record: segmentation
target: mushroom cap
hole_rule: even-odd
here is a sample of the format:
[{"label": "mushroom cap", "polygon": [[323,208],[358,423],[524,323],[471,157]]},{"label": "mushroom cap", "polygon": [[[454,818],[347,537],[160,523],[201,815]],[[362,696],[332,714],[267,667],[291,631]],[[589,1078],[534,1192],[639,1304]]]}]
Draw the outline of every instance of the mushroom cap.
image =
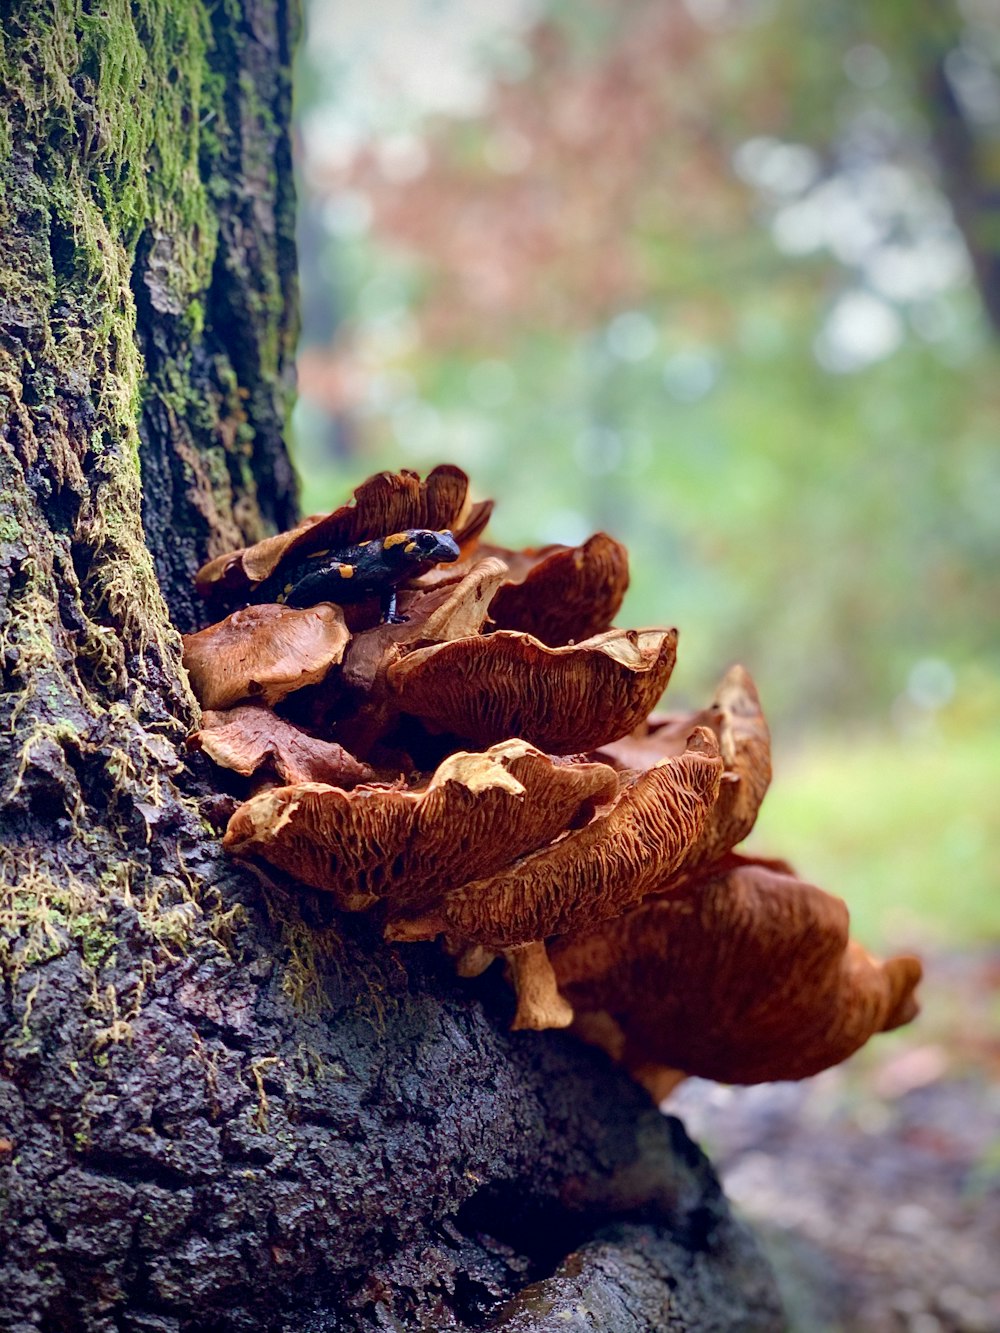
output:
[{"label": "mushroom cap", "polygon": [[466,504],[451,531],[460,549],[462,561],[470,559],[478,545],[481,534],[486,527],[492,514],[494,503],[492,498]]},{"label": "mushroom cap", "polygon": [[629,583],[628,558],[625,547],[601,531],[578,547],[555,545],[515,552],[489,547],[489,553],[500,557],[509,567],[509,578],[499,588],[490,606],[490,615],[498,629],[529,633],[547,645],[556,646],[587,639],[608,629],[620,607]]},{"label": "mushroom cap", "polygon": [[922,973],[918,959],[904,956],[880,962],[850,939],[847,905],[813,885],[736,856],[727,869],[661,897],[650,897],[624,914],[587,932],[576,931],[550,943],[549,953],[559,986],[576,1010],[606,1014],[623,1034],[622,1061],[633,1068],[663,1067],[735,1084],[807,1077],[847,1058],[874,1034],[908,1022],[918,1010],[913,993]]},{"label": "mushroom cap", "polygon": [[[657,884],[677,874],[699,836],[718,792],[723,767],[714,736],[706,728],[697,728],[683,755],[663,761],[642,774],[624,775],[613,806],[582,827],[494,873],[446,893],[434,916],[425,922],[425,937],[443,931],[467,942],[502,950],[615,917]],[[420,939],[420,923],[405,923],[395,936]]]},{"label": "mushroom cap", "polygon": [[572,646],[551,649],[530,635],[504,631],[415,650],[388,666],[387,679],[400,711],[485,747],[511,736],[520,736],[550,753],[571,753],[590,750],[627,734],[648,713],[667,685],[676,657],[677,630],[650,629],[636,631],[612,630]]},{"label": "mushroom cap", "polygon": [[344,787],[374,780],[377,776],[373,769],[357,760],[339,744],[317,738],[278,716],[269,709],[253,705],[245,705],[224,711],[204,711],[202,726],[187,739],[188,748],[201,750],[219,766],[249,777],[264,767],[272,767],[286,783],[322,782]]},{"label": "mushroom cap", "polygon": [[338,549],[407,529],[451,530],[460,547],[470,544],[486,524],[492,505],[488,500],[475,505],[470,500],[468,475],[454,465],[439,465],[422,482],[417,473],[405,469],[397,473],[383,472],[366,479],[355,491],[351,501],[328,514],[309,516],[293,529],[262,540],[249,547],[215,557],[198,570],[195,580],[199,592],[207,597],[217,591],[233,599],[272,575],[279,565],[327,548]]},{"label": "mushroom cap", "polygon": [[204,709],[221,710],[251,698],[272,706],[292,692],[322,680],[332,666],[340,663],[350,637],[340,608],[328,602],[297,610],[279,604],[263,604],[242,609],[199,632],[183,636],[183,663],[188,672],[193,691]]},{"label": "mushroom cap", "polygon": [[407,617],[405,624],[396,627],[395,642],[402,644],[449,642],[478,635],[491,613],[491,599],[507,577],[507,567],[498,557],[490,556],[478,560],[465,570],[459,570],[451,581],[442,579],[426,590],[419,588],[401,593],[399,599],[399,612]]},{"label": "mushroom cap", "polygon": [[725,768],[717,803],[710,814],[696,848],[685,862],[685,874],[692,875],[708,867],[750,834],[771,779],[770,736],[757,691],[749,671],[736,664],[728,670],[717,687],[714,701],[707,709],[694,713],[650,718],[641,729],[644,735],[633,735],[599,748],[592,757],[625,769],[643,769],[664,758],[682,752],[693,726],[710,726],[718,739]]},{"label": "mushroom cap", "polygon": [[250,799],[232,815],[223,843],[232,854],[261,857],[309,885],[334,893],[342,905],[352,910],[384,899],[392,910],[421,910],[447,889],[494,872],[518,856],[546,844],[579,821],[589,819],[596,805],[612,797],[618,786],[618,776],[605,765],[552,758],[516,738],[481,753],[458,752],[442,762],[422,791],[406,791],[380,786],[358,786],[350,794],[330,785],[311,783],[268,790]]}]

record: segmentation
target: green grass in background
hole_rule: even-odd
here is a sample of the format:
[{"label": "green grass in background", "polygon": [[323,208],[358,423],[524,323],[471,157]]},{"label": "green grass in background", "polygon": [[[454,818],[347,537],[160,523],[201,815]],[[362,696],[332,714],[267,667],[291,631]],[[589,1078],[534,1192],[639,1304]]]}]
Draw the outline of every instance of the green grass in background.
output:
[{"label": "green grass in background", "polygon": [[986,731],[950,728],[947,720],[923,738],[863,737],[809,741],[795,755],[775,755],[775,779],[746,850],[787,858],[804,877],[848,901],[854,934],[871,949],[895,952],[1000,942],[1000,736],[995,725]]}]

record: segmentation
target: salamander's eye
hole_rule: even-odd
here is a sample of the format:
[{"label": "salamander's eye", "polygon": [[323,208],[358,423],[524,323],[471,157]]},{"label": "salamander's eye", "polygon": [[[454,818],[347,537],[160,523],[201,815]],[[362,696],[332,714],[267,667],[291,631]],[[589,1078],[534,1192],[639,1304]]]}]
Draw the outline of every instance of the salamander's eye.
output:
[{"label": "salamander's eye", "polygon": [[443,534],[427,530],[429,531],[419,531],[414,534],[412,543],[406,547],[407,551],[412,549],[424,554],[435,554],[440,548]]}]

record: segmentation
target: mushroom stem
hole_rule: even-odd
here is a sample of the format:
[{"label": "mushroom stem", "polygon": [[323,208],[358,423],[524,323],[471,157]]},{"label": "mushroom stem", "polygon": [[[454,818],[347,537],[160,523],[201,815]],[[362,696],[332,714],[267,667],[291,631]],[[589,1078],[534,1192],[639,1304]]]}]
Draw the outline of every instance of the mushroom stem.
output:
[{"label": "mushroom stem", "polygon": [[642,1059],[630,1059],[627,1034],[607,1010],[579,1011],[574,1019],[573,1032],[581,1039],[603,1050],[613,1059],[625,1065],[630,1075],[645,1088],[658,1104],[665,1100],[687,1076],[684,1072],[659,1062]]},{"label": "mushroom stem", "polygon": [[584,1011],[576,1011],[573,1027],[574,1034],[584,1041],[603,1050],[614,1060],[619,1062],[623,1062],[626,1040],[625,1033],[610,1013],[605,1010]]},{"label": "mushroom stem", "polygon": [[657,1104],[663,1102],[688,1076],[683,1072],[665,1065],[648,1062],[628,1066],[629,1074],[646,1089]]},{"label": "mushroom stem", "polygon": [[560,1028],[569,1026],[573,1019],[573,1008],[559,993],[555,976],[544,942],[537,941],[503,951],[511,970],[517,1005],[512,1030]]},{"label": "mushroom stem", "polygon": [[478,977],[490,967],[498,955],[493,951],[478,944],[458,949],[455,960],[456,974],[460,977],[469,979]]}]

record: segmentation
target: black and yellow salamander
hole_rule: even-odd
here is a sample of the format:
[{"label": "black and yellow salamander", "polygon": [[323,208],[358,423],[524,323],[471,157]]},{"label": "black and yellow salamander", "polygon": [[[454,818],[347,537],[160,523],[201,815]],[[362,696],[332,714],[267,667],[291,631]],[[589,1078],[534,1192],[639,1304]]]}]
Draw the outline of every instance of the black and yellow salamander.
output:
[{"label": "black and yellow salamander", "polygon": [[414,529],[392,534],[382,539],[373,539],[337,550],[329,549],[311,553],[292,565],[280,569],[256,588],[251,598],[252,602],[278,602],[297,608],[308,607],[322,601],[353,602],[376,594],[380,596],[383,621],[390,623],[401,623],[396,613],[396,593],[398,585],[417,577],[438,564],[454,562],[460,557],[459,548],[451,532]]}]

